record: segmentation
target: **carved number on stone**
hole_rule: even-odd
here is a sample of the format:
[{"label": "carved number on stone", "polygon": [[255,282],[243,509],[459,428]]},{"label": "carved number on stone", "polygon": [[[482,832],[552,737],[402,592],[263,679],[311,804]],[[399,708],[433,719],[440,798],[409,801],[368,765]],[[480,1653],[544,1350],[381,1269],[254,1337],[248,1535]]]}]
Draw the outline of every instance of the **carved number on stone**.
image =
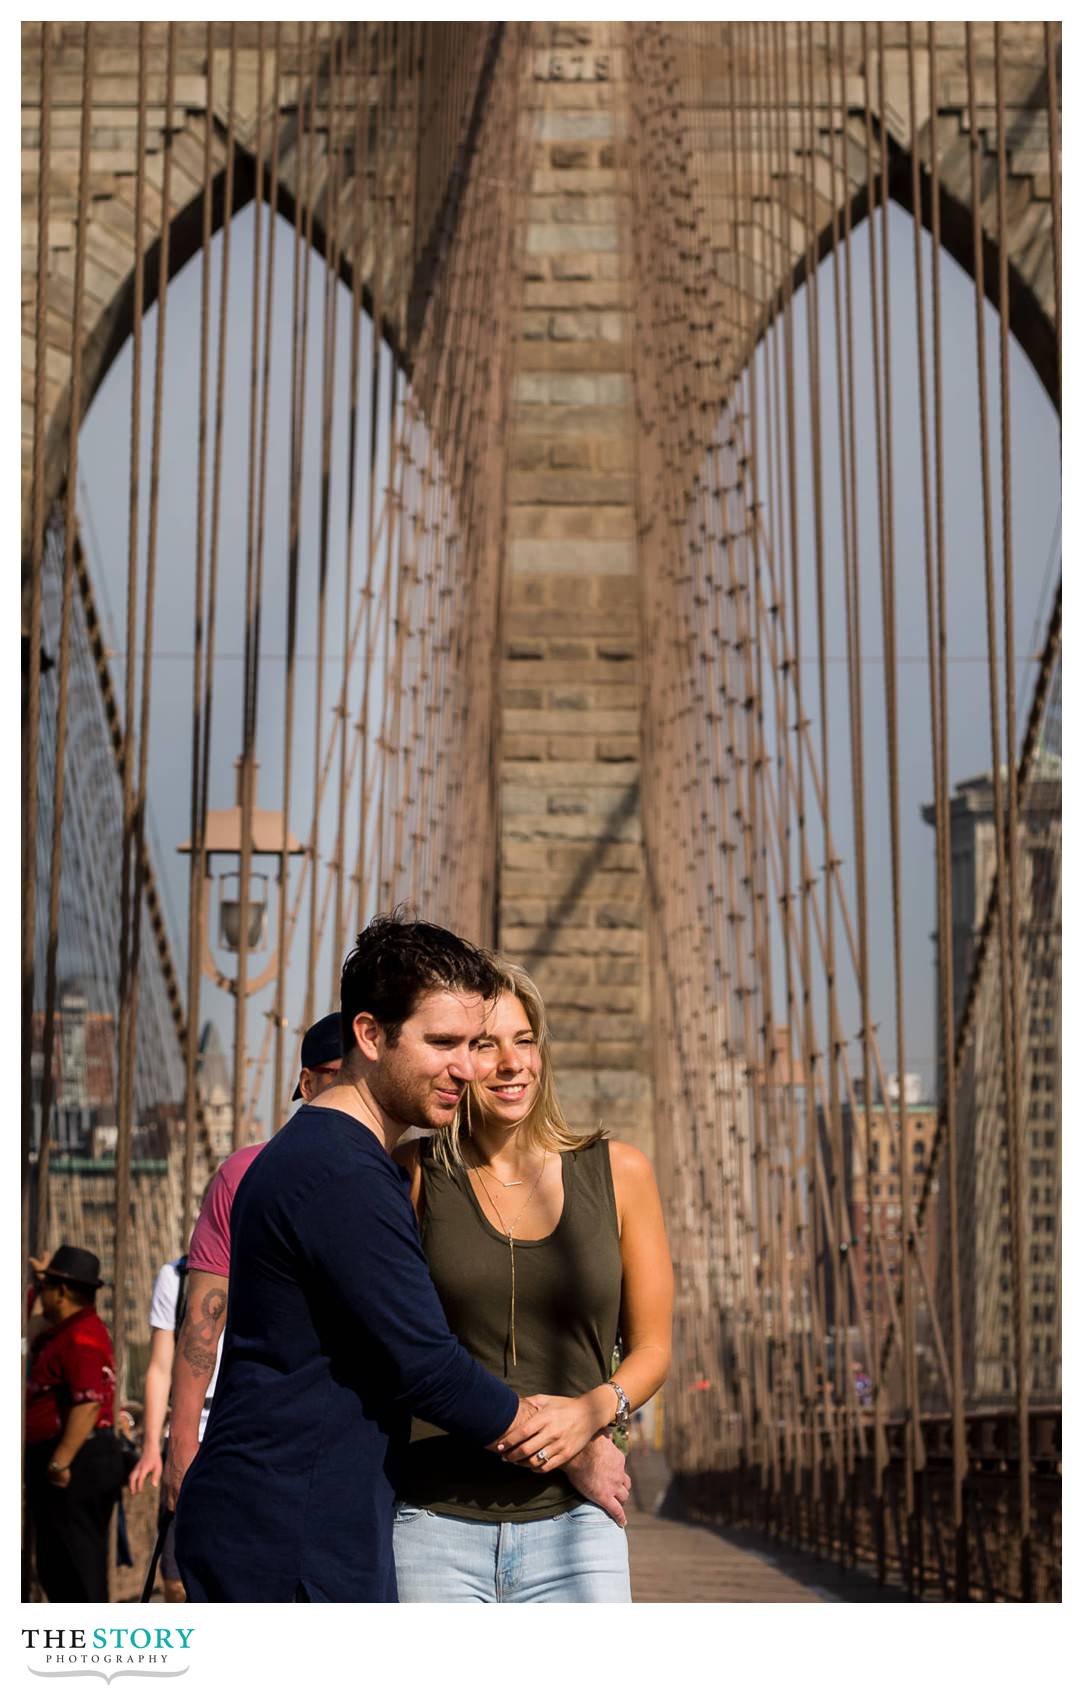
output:
[{"label": "carved number on stone", "polygon": [[578,54],[565,57],[551,54],[546,68],[536,72],[537,80],[560,81],[609,81],[610,70],[609,57],[604,55],[590,57]]}]

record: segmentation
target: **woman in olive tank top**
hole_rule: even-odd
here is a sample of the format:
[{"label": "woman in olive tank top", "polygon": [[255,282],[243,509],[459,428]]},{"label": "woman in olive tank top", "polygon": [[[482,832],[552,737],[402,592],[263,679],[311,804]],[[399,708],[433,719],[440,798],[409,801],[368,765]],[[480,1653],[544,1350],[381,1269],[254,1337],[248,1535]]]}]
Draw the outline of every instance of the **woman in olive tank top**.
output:
[{"label": "woman in olive tank top", "polygon": [[[452,1127],[399,1148],[394,1155],[408,1169],[426,1257],[450,1325],[468,1351],[533,1405],[532,1429],[524,1444],[504,1459],[415,1420],[410,1444],[397,1467],[399,1496],[394,1533],[398,1594],[402,1602],[541,1603],[629,1600],[627,1545],[621,1506],[628,1487],[609,1434],[661,1386],[669,1367],[673,1279],[658,1192],[650,1164],[636,1148],[598,1134],[576,1137],[565,1121],[554,1089],[543,1000],[525,971],[500,959],[504,990],[487,1019],[463,1113]],[[615,1373],[612,1366],[619,1336],[624,1354]]]}]

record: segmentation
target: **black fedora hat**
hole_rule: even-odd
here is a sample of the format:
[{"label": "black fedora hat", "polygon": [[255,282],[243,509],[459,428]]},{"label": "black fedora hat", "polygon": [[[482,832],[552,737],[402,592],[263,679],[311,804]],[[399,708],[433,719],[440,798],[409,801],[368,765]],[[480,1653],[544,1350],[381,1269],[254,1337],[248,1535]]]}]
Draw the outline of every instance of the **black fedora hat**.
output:
[{"label": "black fedora hat", "polygon": [[100,1277],[100,1259],[87,1249],[65,1244],[60,1246],[44,1272],[44,1278],[53,1278],[79,1286],[97,1288],[105,1284]]},{"label": "black fedora hat", "polygon": [[[313,1069],[342,1058],[341,1013],[337,1011],[323,1017],[309,1028],[303,1037],[301,1051],[301,1069]],[[295,1101],[302,1096],[299,1081],[292,1096]]]}]

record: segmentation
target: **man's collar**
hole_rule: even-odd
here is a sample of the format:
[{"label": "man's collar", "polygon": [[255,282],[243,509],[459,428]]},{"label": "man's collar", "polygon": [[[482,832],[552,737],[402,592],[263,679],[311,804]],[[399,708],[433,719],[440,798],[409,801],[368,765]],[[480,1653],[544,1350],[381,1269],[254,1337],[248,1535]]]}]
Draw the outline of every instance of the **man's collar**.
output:
[{"label": "man's collar", "polygon": [[95,1305],[88,1305],[79,1308],[46,1329],[40,1338],[54,1338],[64,1329],[89,1315],[97,1315]]}]

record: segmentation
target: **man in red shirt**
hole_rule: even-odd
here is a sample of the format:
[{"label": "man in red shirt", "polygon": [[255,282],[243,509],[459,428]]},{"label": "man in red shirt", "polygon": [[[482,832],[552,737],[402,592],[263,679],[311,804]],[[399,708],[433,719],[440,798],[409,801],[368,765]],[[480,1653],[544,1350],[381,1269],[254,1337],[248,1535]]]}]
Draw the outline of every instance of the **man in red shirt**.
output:
[{"label": "man in red shirt", "polygon": [[50,1602],[107,1602],[109,1521],[123,1481],[124,1463],[113,1427],[115,1372],[111,1339],[95,1308],[96,1293],[101,1284],[99,1258],[85,1249],[63,1244],[36,1279],[46,1326],[30,1345],[25,1434],[25,1473],[27,1498],[34,1527],[38,1579]]}]

